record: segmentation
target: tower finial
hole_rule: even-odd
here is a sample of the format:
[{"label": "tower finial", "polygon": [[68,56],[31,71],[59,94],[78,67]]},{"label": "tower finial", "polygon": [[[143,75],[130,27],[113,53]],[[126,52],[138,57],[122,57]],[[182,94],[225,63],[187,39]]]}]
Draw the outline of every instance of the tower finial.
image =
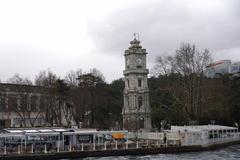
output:
[{"label": "tower finial", "polygon": [[135,41],[136,38],[136,34],[138,33],[133,33],[134,39]]},{"label": "tower finial", "polygon": [[139,40],[139,33],[134,33],[133,32],[134,40]]}]

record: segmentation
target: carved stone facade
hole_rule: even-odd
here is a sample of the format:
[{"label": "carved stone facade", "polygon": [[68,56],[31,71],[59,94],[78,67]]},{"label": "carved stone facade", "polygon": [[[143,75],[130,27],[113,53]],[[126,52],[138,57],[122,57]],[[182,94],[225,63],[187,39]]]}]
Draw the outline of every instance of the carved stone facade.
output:
[{"label": "carved stone facade", "polygon": [[139,41],[135,38],[134,40],[130,42],[131,46],[126,50],[124,55],[125,57],[125,67],[124,74],[125,78],[124,101],[124,105],[122,113],[123,113],[123,128],[131,131],[135,131],[142,130],[147,131],[151,130],[150,104],[149,103],[149,92],[147,80],[147,76],[149,71],[146,67],[146,54],[147,54],[146,50],[142,48]]}]

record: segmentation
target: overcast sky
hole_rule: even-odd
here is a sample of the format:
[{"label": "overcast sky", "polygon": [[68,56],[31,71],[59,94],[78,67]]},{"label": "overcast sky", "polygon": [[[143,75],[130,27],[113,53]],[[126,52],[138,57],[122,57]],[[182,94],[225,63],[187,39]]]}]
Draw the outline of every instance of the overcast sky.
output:
[{"label": "overcast sky", "polygon": [[109,82],[115,79],[122,77],[122,71],[124,68],[124,51],[129,45],[129,41],[133,39],[133,33],[136,32],[140,34],[140,38],[143,47],[147,49],[148,53],[148,68],[153,66],[155,57],[162,54],[173,54],[182,42],[188,42],[194,44],[199,48],[208,48],[211,52],[215,60],[225,59],[229,59],[240,62],[240,0],[37,0],[0,0],[0,78],[3,82],[17,73],[24,77],[28,77],[32,79],[42,70],[50,69],[63,78],[68,71],[80,68],[84,70],[95,67],[101,71]]}]

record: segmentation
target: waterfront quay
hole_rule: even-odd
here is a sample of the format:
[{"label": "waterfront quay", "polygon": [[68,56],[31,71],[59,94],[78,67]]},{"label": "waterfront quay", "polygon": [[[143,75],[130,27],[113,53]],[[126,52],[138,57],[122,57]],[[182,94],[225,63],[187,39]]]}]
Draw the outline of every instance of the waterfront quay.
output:
[{"label": "waterfront quay", "polygon": [[95,129],[83,129],[61,128],[54,128],[8,129],[2,129],[0,136],[0,158],[11,159],[47,159],[53,158],[58,159],[70,157],[85,157],[108,156],[131,155],[153,154],[162,153],[171,153],[199,151],[209,149],[220,147],[227,145],[238,144],[240,140],[240,136],[237,129],[238,128],[214,125],[205,125],[201,126],[172,126],[170,130],[165,130],[162,132],[146,132],[142,131],[136,132],[129,132],[125,130],[117,131],[98,131]]}]

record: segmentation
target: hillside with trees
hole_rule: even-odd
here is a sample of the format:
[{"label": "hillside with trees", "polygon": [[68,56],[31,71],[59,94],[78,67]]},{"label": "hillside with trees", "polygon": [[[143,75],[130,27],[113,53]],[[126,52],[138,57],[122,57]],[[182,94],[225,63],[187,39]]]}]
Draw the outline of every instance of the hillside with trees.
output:
[{"label": "hillside with trees", "polygon": [[[160,129],[163,125],[172,124],[179,125],[190,124],[207,124],[212,123],[226,125],[232,125],[240,120],[240,76],[226,75],[215,78],[205,78],[204,73],[205,67],[212,62],[212,57],[207,49],[201,50],[197,49],[194,45],[188,44],[182,44],[175,54],[168,56],[161,56],[157,57],[155,66],[152,70],[152,75],[148,80],[150,92],[150,101],[152,112],[152,123],[154,128]],[[63,79],[49,70],[41,71],[36,77],[35,82],[31,82],[28,78],[22,78],[19,74],[15,74],[12,78],[9,78],[8,83],[13,84],[17,84],[27,86],[39,86],[43,88],[45,97],[41,104],[41,109],[38,111],[44,112],[48,126],[63,126],[62,121],[62,117],[66,120],[67,126],[76,125],[83,127],[97,128],[102,129],[119,129],[122,125],[122,116],[124,79],[115,80],[109,84],[105,81],[104,75],[98,70],[94,68],[84,73],[81,69],[74,71],[70,71]],[[30,113],[28,103],[22,103],[15,110],[24,120]],[[11,101],[10,106],[15,104]],[[17,87],[15,90],[19,90]]]}]

